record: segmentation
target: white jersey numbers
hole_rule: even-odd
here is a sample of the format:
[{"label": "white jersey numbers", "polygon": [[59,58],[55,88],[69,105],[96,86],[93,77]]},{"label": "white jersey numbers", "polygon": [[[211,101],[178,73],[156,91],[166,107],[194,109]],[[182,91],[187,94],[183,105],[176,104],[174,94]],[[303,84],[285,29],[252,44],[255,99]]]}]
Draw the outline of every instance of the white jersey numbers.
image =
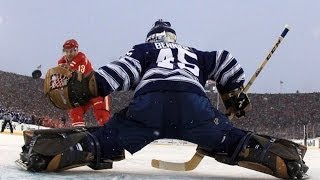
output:
[{"label": "white jersey numbers", "polygon": [[173,64],[174,62],[174,58],[172,52],[172,50],[168,48],[166,49],[161,49],[158,55],[157,62],[158,67],[164,67],[162,68],[172,69],[174,68]]},{"label": "white jersey numbers", "polygon": [[195,64],[190,63],[186,60],[186,56],[188,56],[196,61],[197,61],[197,55],[191,52],[181,48],[178,48],[178,65],[180,68],[189,70],[191,73],[198,77],[199,75],[199,67]]},{"label": "white jersey numbers", "polygon": [[[182,48],[177,48],[178,52],[176,57],[173,55],[172,50],[173,49],[167,48],[163,49],[161,49],[158,55],[157,62],[158,67],[160,67],[170,69],[178,68],[187,70],[193,74],[193,75],[198,77],[199,75],[199,67],[191,62],[186,60],[186,57],[190,58],[194,61],[197,61],[197,55],[189,51]],[[176,66],[173,65],[176,64]]]},{"label": "white jersey numbers", "polygon": [[86,72],[85,71],[86,66],[84,65],[79,65],[78,67],[78,71],[80,71],[82,73]]}]

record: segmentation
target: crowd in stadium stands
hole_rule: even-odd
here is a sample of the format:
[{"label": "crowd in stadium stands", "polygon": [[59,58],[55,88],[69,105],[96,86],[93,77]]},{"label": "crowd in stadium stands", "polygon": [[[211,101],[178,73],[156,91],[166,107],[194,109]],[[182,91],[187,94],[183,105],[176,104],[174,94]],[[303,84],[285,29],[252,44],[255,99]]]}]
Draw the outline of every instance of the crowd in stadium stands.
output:
[{"label": "crowd in stadium stands", "polygon": [[[303,138],[304,124],[308,131],[308,137],[320,137],[320,93],[294,93],[292,94],[249,94],[253,108],[250,112],[248,112],[245,118],[235,119],[232,122],[238,127],[264,134],[287,138]],[[213,99],[217,96],[208,92],[209,97]],[[220,105],[218,109],[223,110],[223,105]]]},{"label": "crowd in stadium stands", "polygon": [[[272,135],[277,137],[290,138],[303,138],[304,125],[308,131],[308,137],[320,137],[320,93],[297,93],[289,94],[249,94],[253,107],[251,111],[247,113],[246,117],[232,120],[236,127],[238,127],[264,134]],[[5,112],[10,112],[15,116],[14,121],[31,124],[35,124],[43,126],[55,128],[64,127],[70,127],[67,111],[60,110],[52,105],[43,93],[43,79],[32,79],[31,77],[0,71],[0,117]],[[111,114],[117,112],[128,105],[133,95],[133,92],[116,92],[111,95]],[[217,105],[217,93],[213,92],[212,88],[206,92],[214,107]],[[87,125],[92,126],[97,125],[91,111],[85,115]],[[219,110],[224,111],[224,106],[219,98]]]}]

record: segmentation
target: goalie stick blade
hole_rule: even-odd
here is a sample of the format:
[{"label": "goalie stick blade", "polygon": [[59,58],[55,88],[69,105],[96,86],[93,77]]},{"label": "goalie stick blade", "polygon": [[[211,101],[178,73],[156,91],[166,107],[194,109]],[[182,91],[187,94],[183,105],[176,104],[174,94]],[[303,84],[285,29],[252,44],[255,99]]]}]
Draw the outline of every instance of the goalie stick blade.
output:
[{"label": "goalie stick blade", "polygon": [[27,172],[28,168],[27,165],[21,160],[19,159],[18,158],[15,162],[17,166],[18,166],[24,170],[26,170]]},{"label": "goalie stick blade", "polygon": [[189,171],[193,170],[197,167],[204,157],[204,155],[197,152],[196,152],[190,160],[186,162],[176,163],[172,162],[168,162],[160,160],[152,159],[151,165],[155,168],[167,170],[176,171]]}]

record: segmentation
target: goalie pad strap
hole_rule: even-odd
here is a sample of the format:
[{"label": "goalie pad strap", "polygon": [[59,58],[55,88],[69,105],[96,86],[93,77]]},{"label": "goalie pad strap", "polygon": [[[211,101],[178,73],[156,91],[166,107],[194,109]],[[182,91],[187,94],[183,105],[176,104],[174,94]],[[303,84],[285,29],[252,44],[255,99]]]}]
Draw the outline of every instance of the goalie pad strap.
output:
[{"label": "goalie pad strap", "polygon": [[234,164],[235,162],[235,160],[241,150],[246,147],[246,146],[253,135],[253,132],[248,132],[240,141],[234,152],[229,161],[230,164]]},{"label": "goalie pad strap", "polygon": [[259,162],[262,162],[267,152],[268,150],[269,152],[269,149],[271,146],[273,142],[274,144],[275,140],[273,137],[268,143],[264,149],[263,150],[259,158]]},{"label": "goalie pad strap", "polygon": [[93,169],[99,169],[99,167],[101,163],[100,164],[101,153],[101,149],[100,144],[97,138],[93,134],[88,131],[86,133],[92,138],[94,143],[95,149],[95,161],[96,159],[95,165],[93,162],[89,165],[88,166]]},{"label": "goalie pad strap", "polygon": [[283,139],[277,139],[269,136],[263,135],[256,135],[258,134],[254,135],[254,140],[255,140],[265,148],[271,142],[269,141],[274,141],[269,148],[269,151],[287,160],[299,160],[299,154],[296,149],[296,147],[303,148],[301,149],[305,152],[306,151],[306,147],[300,145],[291,141],[290,141]]},{"label": "goalie pad strap", "polygon": [[29,150],[28,151],[27,158],[30,158],[32,153],[32,151],[37,140],[40,135],[36,135],[38,136],[32,137],[32,138],[29,145]]}]

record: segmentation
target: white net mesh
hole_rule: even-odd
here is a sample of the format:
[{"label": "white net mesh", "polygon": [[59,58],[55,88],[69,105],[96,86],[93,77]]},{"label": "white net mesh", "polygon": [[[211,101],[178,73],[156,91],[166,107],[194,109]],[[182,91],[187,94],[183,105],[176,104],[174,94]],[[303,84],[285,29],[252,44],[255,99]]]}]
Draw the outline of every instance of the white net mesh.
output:
[{"label": "white net mesh", "polygon": [[68,81],[68,77],[64,75],[60,74],[53,74],[50,79],[50,88],[53,89],[61,88],[65,86],[67,86]]}]

